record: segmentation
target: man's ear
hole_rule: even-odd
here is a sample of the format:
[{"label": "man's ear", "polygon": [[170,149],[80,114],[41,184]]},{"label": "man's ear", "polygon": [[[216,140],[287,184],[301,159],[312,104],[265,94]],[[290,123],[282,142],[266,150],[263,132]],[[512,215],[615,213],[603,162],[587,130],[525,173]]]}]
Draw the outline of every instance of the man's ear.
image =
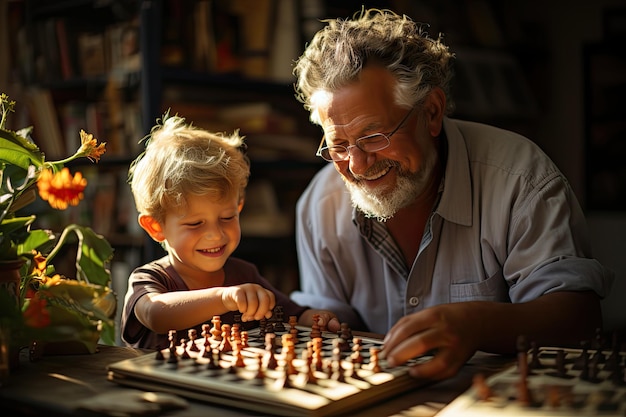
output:
[{"label": "man's ear", "polygon": [[158,242],[161,242],[165,240],[165,237],[163,233],[161,225],[153,217],[146,215],[140,214],[138,218],[138,222],[141,227],[149,234],[152,239]]},{"label": "man's ear", "polygon": [[438,137],[441,132],[443,118],[445,114],[446,104],[446,100],[445,93],[439,88],[435,86],[428,95],[424,106],[425,110],[424,113],[427,117],[426,121],[428,126],[429,133],[434,137]]}]

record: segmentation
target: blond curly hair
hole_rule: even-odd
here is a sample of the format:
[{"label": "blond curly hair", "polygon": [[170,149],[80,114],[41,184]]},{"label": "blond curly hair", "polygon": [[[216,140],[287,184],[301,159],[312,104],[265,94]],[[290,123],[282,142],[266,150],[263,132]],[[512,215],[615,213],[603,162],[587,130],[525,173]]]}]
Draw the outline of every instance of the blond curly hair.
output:
[{"label": "blond curly hair", "polygon": [[152,217],[158,222],[162,223],[168,209],[186,204],[185,197],[189,195],[213,195],[217,200],[236,195],[243,200],[250,173],[250,163],[245,153],[244,137],[240,136],[237,130],[230,135],[210,132],[194,126],[178,115],[172,116],[166,113],[151,130],[150,134],[144,138],[145,150],[130,166],[128,179],[138,212]]}]

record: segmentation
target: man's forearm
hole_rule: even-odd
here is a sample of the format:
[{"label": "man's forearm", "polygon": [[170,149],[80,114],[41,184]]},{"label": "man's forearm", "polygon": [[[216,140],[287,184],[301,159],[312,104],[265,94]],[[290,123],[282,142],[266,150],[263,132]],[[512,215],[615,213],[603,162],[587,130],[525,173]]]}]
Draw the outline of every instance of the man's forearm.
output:
[{"label": "man's forearm", "polygon": [[593,338],[597,329],[602,327],[602,318],[599,298],[593,291],[584,292],[560,292],[548,294],[529,302],[512,304],[494,303],[487,303],[479,308],[483,317],[479,325],[482,336],[479,349],[489,352],[500,353],[515,353],[518,336],[524,335],[530,343],[534,341],[541,345],[568,345],[577,346],[582,340],[589,340]]}]

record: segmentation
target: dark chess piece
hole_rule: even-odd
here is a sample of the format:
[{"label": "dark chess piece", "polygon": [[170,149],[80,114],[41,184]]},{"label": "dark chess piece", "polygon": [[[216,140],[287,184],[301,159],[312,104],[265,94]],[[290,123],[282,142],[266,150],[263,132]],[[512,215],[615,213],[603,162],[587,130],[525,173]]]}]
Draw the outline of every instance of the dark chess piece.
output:
[{"label": "dark chess piece", "polygon": [[528,345],[526,337],[520,334],[517,339],[517,346],[516,344],[517,352],[517,367],[518,371],[523,378],[527,378],[529,370],[528,369],[528,358],[527,353],[528,349]]},{"label": "dark chess piece", "polygon": [[283,311],[282,306],[276,306],[274,309],[272,317],[273,324],[274,330],[278,332],[282,332],[285,331],[284,320]]},{"label": "dark chess piece", "polygon": [[606,371],[613,371],[619,368],[619,366],[621,359],[620,350],[619,343],[620,345],[618,332],[613,332],[612,338],[611,351],[610,355],[606,360],[606,362],[603,368]]},{"label": "dark chess piece", "polygon": [[189,329],[188,331],[189,345],[189,351],[195,352],[199,352],[200,349],[198,347],[195,342],[197,338],[197,331],[194,329]]},{"label": "dark chess piece", "polygon": [[339,331],[338,336],[346,341],[352,340],[353,337],[352,332],[348,324],[348,323],[343,322],[340,326],[341,326]]},{"label": "dark chess piece", "polygon": [[596,334],[594,342],[594,346],[595,352],[592,358],[592,361],[596,360],[598,364],[604,363],[606,359],[603,352],[605,340],[602,333],[602,329],[596,329]]},{"label": "dark chess piece", "polygon": [[564,379],[570,379],[575,377],[568,373],[566,365],[565,357],[566,353],[563,349],[559,349],[556,351],[555,366],[555,370],[546,374],[548,375]]},{"label": "dark chess piece", "polygon": [[183,338],[181,339],[180,340],[180,346],[182,351],[181,358],[184,359],[190,359],[191,357],[187,349],[187,340]]},{"label": "dark chess piece", "polygon": [[167,362],[171,364],[175,364],[178,362],[177,345],[176,347],[177,341],[177,334],[176,330],[171,330],[168,332],[169,350],[169,355],[167,361]]},{"label": "dark chess piece", "polygon": [[313,314],[312,324],[310,334],[310,338],[313,339],[322,337],[319,325],[320,314]]},{"label": "dark chess piece", "polygon": [[589,360],[589,351],[588,353],[589,345],[589,341],[583,341],[580,343],[581,349],[581,354],[576,359],[573,364],[572,369],[577,370],[582,370],[588,366]]},{"label": "dark chess piece", "polygon": [[532,343],[531,341],[531,347],[532,355],[531,360],[529,363],[529,369],[532,370],[537,369],[541,369],[543,366],[539,358],[539,346],[537,342],[533,341]]}]

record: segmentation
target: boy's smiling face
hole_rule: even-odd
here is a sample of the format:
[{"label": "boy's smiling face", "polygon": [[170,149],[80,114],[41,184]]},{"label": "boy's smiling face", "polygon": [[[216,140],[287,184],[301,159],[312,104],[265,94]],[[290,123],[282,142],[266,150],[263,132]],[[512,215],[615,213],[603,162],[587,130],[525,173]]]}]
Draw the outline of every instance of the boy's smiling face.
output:
[{"label": "boy's smiling face", "polygon": [[233,253],[240,243],[241,235],[239,215],[244,203],[238,195],[230,196],[218,200],[212,195],[199,196],[191,195],[186,198],[187,205],[173,210],[168,210],[162,229],[162,240],[166,241],[170,259],[174,267],[182,277],[201,280],[205,280],[214,273],[218,273],[222,278],[222,268],[229,256]]}]

